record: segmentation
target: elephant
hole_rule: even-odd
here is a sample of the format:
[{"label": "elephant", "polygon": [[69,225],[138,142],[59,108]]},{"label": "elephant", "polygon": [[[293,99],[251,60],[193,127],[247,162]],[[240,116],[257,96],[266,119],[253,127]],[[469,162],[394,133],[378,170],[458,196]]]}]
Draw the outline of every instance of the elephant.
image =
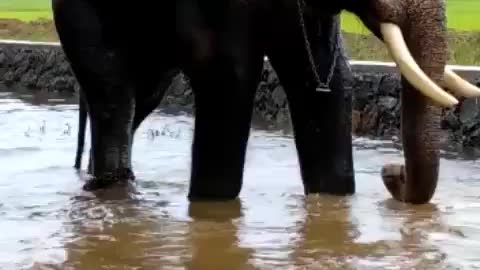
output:
[{"label": "elephant", "polygon": [[[159,91],[153,91],[150,97],[149,102],[145,101],[147,107],[143,110],[141,114],[137,114],[134,120],[133,127],[133,133],[139,127],[142,121],[146,118],[148,114],[152,111],[160,104],[162,97],[161,95],[169,85],[172,79],[179,71],[178,69],[172,69],[164,75],[157,86],[157,89],[162,89]],[[79,110],[78,121],[77,146],[76,151],[74,167],[75,169],[79,170],[81,169],[82,157],[84,150],[85,138],[87,121],[88,115],[87,106],[87,102],[81,95],[79,96],[78,105]],[[93,167],[92,151],[90,151],[90,154],[88,166],[88,174],[93,172],[92,166]],[[131,159],[131,155],[128,157]],[[130,177],[134,177],[132,174]],[[129,165],[131,163],[130,159]],[[132,144],[129,145],[132,147]]]},{"label": "elephant", "polygon": [[[74,168],[78,170],[81,169],[82,157],[84,149],[87,118],[88,114],[87,113],[86,103],[80,96],[79,99],[78,104],[79,112],[78,123],[77,144]],[[89,168],[88,172],[91,173],[91,163],[90,162],[88,168]]]},{"label": "elephant", "polygon": [[[238,198],[242,185],[244,164],[256,87],[259,82],[264,56],[268,57],[286,92],[305,194],[320,193],[347,195],[355,193],[355,185],[352,154],[349,91],[345,85],[347,67],[345,56],[336,49],[331,50],[332,40],[320,32],[325,21],[337,20],[341,11],[354,13],[370,31],[385,44],[402,75],[401,112],[401,134],[406,164],[386,164],[381,171],[383,182],[394,199],[413,204],[428,203],[436,190],[439,175],[440,117],[441,107],[452,107],[458,104],[457,96],[466,97],[480,96],[480,90],[446,68],[447,54],[445,6],[442,0],[341,0],[331,1],[309,0],[234,0],[220,1],[186,0],[164,1],[158,4],[139,4],[86,0],[52,0],[55,26],[63,49],[82,88],[81,97],[85,102],[91,125],[91,158],[93,179],[85,185],[86,189],[104,188],[123,179],[133,179],[131,153],[135,130],[160,102],[167,87],[160,86],[169,72],[179,69],[189,77],[195,98],[195,118],[191,157],[190,185],[188,195],[189,201],[230,200]],[[333,39],[333,47],[343,47],[339,39]],[[319,67],[319,63],[326,64],[327,68]]]}]

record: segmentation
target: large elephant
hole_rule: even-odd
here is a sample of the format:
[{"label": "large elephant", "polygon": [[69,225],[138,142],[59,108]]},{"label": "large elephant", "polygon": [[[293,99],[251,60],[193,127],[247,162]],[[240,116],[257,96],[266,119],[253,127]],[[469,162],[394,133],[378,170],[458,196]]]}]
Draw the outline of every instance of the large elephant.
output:
[{"label": "large elephant", "polygon": [[[343,54],[331,49],[332,36],[321,32],[325,21],[332,20],[344,9],[356,14],[372,33],[384,42],[403,75],[402,106],[402,137],[407,165],[386,165],[382,171],[384,183],[395,199],[411,203],[424,203],[430,200],[436,188],[439,171],[439,128],[440,106],[452,107],[458,103],[456,98],[439,87],[443,86],[461,96],[479,96],[480,91],[445,68],[447,52],[444,2],[439,0],[342,0],[332,1],[310,0],[228,0],[224,1],[182,0],[167,0],[155,5],[91,0],[53,0],[54,19],[63,49],[82,88],[81,95],[91,120],[92,148],[91,160],[94,180],[88,183],[87,188],[99,188],[132,176],[131,151],[135,130],[159,103],[167,87],[161,85],[172,70],[180,69],[190,78],[195,97],[195,120],[189,200],[229,200],[237,197],[240,192],[255,89],[259,81],[264,57],[268,56],[287,94],[305,193],[351,194],[355,192],[349,115],[351,111],[343,81],[347,65]],[[330,84],[331,92],[315,91],[322,81]],[[313,63],[328,63],[319,68]],[[335,68],[330,82],[330,67]],[[333,45],[338,45],[338,39],[334,39]]]}]

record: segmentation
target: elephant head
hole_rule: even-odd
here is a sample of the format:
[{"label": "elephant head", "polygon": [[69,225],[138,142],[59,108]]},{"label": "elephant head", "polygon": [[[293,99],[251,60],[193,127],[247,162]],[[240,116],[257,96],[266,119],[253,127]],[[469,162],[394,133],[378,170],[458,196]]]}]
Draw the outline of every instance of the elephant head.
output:
[{"label": "elephant head", "polygon": [[[468,97],[480,96],[480,89],[462,79],[446,67],[448,53],[447,49],[445,7],[443,0],[336,0],[336,11],[346,10],[358,16],[368,29],[385,44],[402,75],[401,112],[401,133],[405,157],[405,165],[395,164],[385,165],[382,169],[382,175],[384,183],[391,194],[396,200],[416,204],[426,203],[430,201],[435,191],[438,182],[439,168],[440,127],[441,107],[454,107],[458,102],[456,98],[441,87],[446,88],[456,95]],[[319,0],[309,0],[312,9],[325,10]]]}]

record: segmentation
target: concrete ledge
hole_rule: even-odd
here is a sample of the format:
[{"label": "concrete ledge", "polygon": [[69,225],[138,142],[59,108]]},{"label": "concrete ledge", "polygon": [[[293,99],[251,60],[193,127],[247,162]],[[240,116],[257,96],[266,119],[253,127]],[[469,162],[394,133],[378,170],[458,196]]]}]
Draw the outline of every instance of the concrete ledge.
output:
[{"label": "concrete ledge", "polygon": [[[353,74],[351,84],[353,96],[352,131],[357,135],[369,136],[385,138],[398,138],[400,123],[400,103],[399,94],[401,90],[400,78],[394,63],[388,62],[362,61],[350,61]],[[12,89],[20,88],[35,91],[74,93],[78,92],[79,86],[72,72],[59,43],[19,41],[13,40],[0,40],[0,83]],[[452,109],[442,111],[442,128],[445,132],[445,140],[446,144],[459,150],[480,147],[480,103],[475,99],[462,100],[460,105]],[[265,58],[264,69],[255,99],[254,117],[272,127],[281,126],[290,127],[288,103],[284,92],[275,72],[269,63],[268,58]],[[161,104],[162,108],[172,108],[190,111],[194,106],[193,92],[189,85],[188,80],[182,74],[178,74],[173,80]],[[480,67],[472,66],[461,66],[449,65],[450,68],[469,81],[477,84],[480,80]]]},{"label": "concrete ledge", "polygon": [[[379,72],[382,73],[397,73],[395,62],[370,61],[350,60],[350,64],[354,72],[367,73]],[[56,42],[38,42],[30,41],[14,40],[0,39],[0,47],[30,48],[32,47],[37,48],[41,48],[60,47],[60,43]],[[453,70],[458,74],[467,80],[474,81],[478,78],[480,78],[480,66],[449,65],[447,67]],[[268,57],[265,57],[264,60],[268,62]]]},{"label": "concrete ledge", "polygon": [[6,46],[25,47],[35,46],[36,47],[56,47],[60,46],[60,43],[56,42],[37,42],[33,41],[17,40],[0,39],[0,45],[6,47]]},{"label": "concrete ledge", "polygon": [[[393,62],[366,61],[351,60],[350,62],[355,72],[360,72],[364,73],[371,72],[394,73],[398,72],[396,68],[396,64]],[[447,69],[448,68],[454,71],[459,75],[465,79],[470,81],[474,81],[480,77],[480,66],[475,66],[453,65],[447,65]]]}]

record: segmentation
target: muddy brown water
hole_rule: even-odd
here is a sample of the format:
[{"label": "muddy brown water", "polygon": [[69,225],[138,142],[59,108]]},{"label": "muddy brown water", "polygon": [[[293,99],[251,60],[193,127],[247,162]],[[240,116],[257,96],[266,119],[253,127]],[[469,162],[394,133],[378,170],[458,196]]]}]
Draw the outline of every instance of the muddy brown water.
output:
[{"label": "muddy brown water", "polygon": [[304,197],[292,137],[284,132],[253,129],[247,155],[244,186],[239,200],[227,203],[207,203],[189,204],[187,198],[191,139],[193,118],[186,115],[156,112],[142,125],[134,145],[134,164],[138,179],[129,187],[117,188],[93,194],[80,190],[86,176],[73,170],[77,123],[77,106],[69,100],[52,100],[46,104],[37,97],[22,97],[9,93],[0,94],[0,269],[203,269],[207,270],[264,269],[480,269],[480,163],[459,158],[453,153],[442,158],[441,183],[431,204],[420,206],[407,206],[391,200],[379,179],[380,166],[388,161],[402,160],[401,153],[387,141],[378,141],[361,138],[354,138],[357,193],[349,197],[317,196]]}]

